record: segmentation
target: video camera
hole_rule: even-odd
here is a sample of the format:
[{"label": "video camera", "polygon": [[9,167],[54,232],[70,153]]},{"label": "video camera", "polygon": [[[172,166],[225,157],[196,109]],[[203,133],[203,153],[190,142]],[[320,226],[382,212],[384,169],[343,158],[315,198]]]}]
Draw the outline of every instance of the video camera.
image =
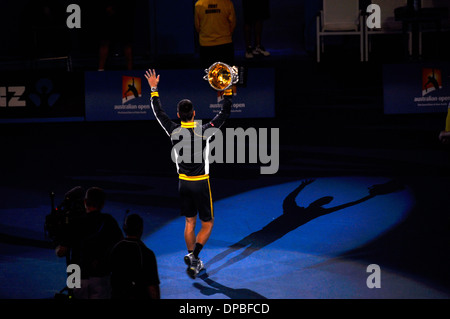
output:
[{"label": "video camera", "polygon": [[46,215],[44,228],[46,236],[51,239],[54,243],[59,244],[63,243],[69,238],[67,238],[69,226],[75,217],[76,218],[82,216],[85,212],[84,200],[85,190],[79,186],[72,189],[66,193],[64,199],[61,204],[55,207],[54,202],[55,192],[50,192],[51,204],[51,210],[50,214]]}]

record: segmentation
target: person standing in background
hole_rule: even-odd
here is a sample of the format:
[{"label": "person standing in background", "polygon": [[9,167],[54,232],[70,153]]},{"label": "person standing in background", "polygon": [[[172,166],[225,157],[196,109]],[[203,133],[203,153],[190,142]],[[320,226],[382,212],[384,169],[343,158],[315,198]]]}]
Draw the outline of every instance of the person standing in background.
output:
[{"label": "person standing in background", "polygon": [[[263,21],[268,19],[270,16],[270,5],[269,0],[242,0],[243,7],[244,25],[244,32],[246,49],[245,56],[247,58],[252,58],[256,55],[261,56],[270,56],[270,52],[266,51],[262,44],[262,39]],[[254,36],[254,46],[252,41]]]},{"label": "person standing in background", "polygon": [[115,46],[122,45],[125,58],[126,70],[132,70],[133,66],[133,55],[132,46],[134,38],[134,24],[136,5],[136,0],[103,0],[98,4],[100,5],[99,22],[100,43],[99,52],[99,59],[98,70],[101,71],[105,70],[108,58],[110,54],[110,50],[115,48]]},{"label": "person standing in background", "polygon": [[236,18],[234,6],[231,0],[198,0],[195,5],[195,27],[199,36],[201,66],[206,68],[216,62],[223,62],[233,66],[234,62],[234,51],[233,34],[236,24]]}]

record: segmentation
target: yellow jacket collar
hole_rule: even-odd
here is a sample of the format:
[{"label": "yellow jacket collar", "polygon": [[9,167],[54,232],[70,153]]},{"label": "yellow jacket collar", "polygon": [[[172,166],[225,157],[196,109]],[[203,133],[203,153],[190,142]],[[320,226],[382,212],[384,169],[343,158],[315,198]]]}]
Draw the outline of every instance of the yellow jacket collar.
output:
[{"label": "yellow jacket collar", "polygon": [[195,122],[185,122],[181,121],[181,127],[186,128],[193,128],[197,127],[197,123]]}]

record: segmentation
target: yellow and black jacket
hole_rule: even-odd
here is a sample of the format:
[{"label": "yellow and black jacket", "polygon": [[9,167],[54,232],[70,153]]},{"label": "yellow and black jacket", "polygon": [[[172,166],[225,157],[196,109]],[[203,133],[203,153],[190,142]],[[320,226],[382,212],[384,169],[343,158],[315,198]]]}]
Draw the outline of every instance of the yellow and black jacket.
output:
[{"label": "yellow and black jacket", "polygon": [[[224,100],[221,111],[210,121],[206,124],[200,125],[201,123],[196,121],[192,122],[183,122],[179,123],[173,122],[165,112],[161,103],[158,92],[151,92],[151,105],[156,118],[171,140],[174,146],[172,150],[172,158],[176,165],[178,174],[180,179],[195,181],[209,178],[209,159],[208,161],[210,139],[213,135],[224,123],[231,113],[232,100],[231,95],[224,95]],[[182,142],[182,146],[177,144]]]}]

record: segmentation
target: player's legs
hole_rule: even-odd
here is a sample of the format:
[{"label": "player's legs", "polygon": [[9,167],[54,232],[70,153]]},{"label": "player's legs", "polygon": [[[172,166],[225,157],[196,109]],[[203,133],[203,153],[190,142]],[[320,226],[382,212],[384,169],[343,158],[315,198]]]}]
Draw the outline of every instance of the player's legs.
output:
[{"label": "player's legs", "polygon": [[195,230],[197,215],[197,210],[194,201],[192,197],[192,191],[190,186],[190,182],[179,180],[179,191],[181,206],[181,215],[185,217],[185,223],[184,236],[188,252],[192,252],[194,248],[196,239]]},{"label": "player's legs", "polygon": [[192,217],[186,217],[184,235],[186,245],[188,252],[192,252],[194,249],[196,241],[195,229],[196,223],[196,216]]},{"label": "player's legs", "polygon": [[[182,215],[186,216],[185,225],[184,236],[188,253],[184,258],[184,262],[188,265],[187,273],[191,278],[195,278],[200,271],[204,268],[202,262],[199,257],[200,252],[210,237],[214,223],[213,205],[209,180],[189,181],[180,180],[179,187],[182,206]],[[197,210],[201,223],[201,228],[196,235],[195,231],[197,216]]]},{"label": "player's legs", "polygon": [[[208,221],[201,221],[201,228],[197,235],[195,233],[196,217],[186,217],[184,236],[188,253],[193,253],[196,259],[200,251],[206,243],[211,235],[213,226],[215,221],[212,219]],[[185,262],[189,265],[192,259],[192,256],[189,257],[190,260],[185,259]]]},{"label": "player's legs", "polygon": [[[201,221],[201,228],[197,235],[196,240],[196,246],[194,249],[194,254],[196,257],[208,240],[211,234],[213,228],[214,222],[213,199],[212,201],[210,182],[209,184],[209,180],[203,180],[197,183],[197,189],[194,200],[198,209],[199,217]],[[197,246],[200,245],[200,247]]]},{"label": "player's legs", "polygon": [[204,246],[208,240],[212,232],[212,230],[214,223],[214,219],[212,219],[208,221],[201,221],[201,228],[197,235],[196,239],[196,243],[198,243]]}]

